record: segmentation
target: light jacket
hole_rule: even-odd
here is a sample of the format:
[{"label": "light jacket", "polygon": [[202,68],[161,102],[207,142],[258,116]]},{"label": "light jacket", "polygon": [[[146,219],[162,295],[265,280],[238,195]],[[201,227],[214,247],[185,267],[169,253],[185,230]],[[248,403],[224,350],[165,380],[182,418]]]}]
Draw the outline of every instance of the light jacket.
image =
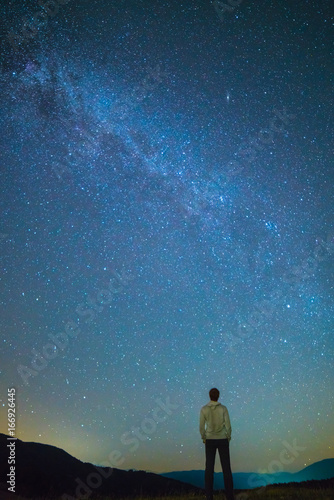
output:
[{"label": "light jacket", "polygon": [[210,439],[225,439],[227,438],[230,442],[232,429],[231,427],[229,415],[227,408],[219,402],[211,401],[209,403],[201,408],[200,415],[200,424],[199,428],[201,436],[203,440]]}]

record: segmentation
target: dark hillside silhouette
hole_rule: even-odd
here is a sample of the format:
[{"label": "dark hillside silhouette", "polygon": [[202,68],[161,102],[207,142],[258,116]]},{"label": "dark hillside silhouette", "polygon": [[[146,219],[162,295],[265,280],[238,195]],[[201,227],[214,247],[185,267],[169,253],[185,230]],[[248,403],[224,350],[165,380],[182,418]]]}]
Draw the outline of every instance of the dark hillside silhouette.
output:
[{"label": "dark hillside silhouette", "polygon": [[[16,445],[16,487],[15,494],[30,498],[43,497],[53,497],[60,496],[65,493],[72,497],[80,498],[85,494],[91,498],[102,495],[108,495],[112,498],[142,495],[150,497],[164,495],[195,493],[202,491],[191,485],[187,484],[155,474],[142,471],[124,471],[119,469],[99,467],[89,463],[85,463],[75,458],[63,450],[53,446],[32,442],[23,442],[17,438]],[[8,459],[7,436],[0,433],[0,494],[7,491],[6,476],[8,469],[7,459]]]}]

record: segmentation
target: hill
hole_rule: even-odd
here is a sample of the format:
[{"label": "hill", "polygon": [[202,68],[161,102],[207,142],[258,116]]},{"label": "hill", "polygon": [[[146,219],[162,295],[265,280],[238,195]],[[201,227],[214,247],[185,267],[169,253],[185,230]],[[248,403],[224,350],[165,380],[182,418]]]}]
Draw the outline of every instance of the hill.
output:
[{"label": "hill", "polygon": [[[139,471],[128,471],[112,468],[99,467],[92,464],[82,462],[61,449],[54,446],[32,442],[25,442],[17,439],[15,444],[16,464],[16,482],[15,495],[31,498],[41,497],[46,498],[59,497],[65,494],[62,500],[74,500],[74,498],[92,498],[103,495],[107,495],[111,498],[118,498],[142,495],[146,497],[177,495],[183,495],[201,492],[198,488],[188,484],[156,474]],[[9,471],[7,440],[8,436],[0,433],[0,497],[8,492],[7,475]]]}]

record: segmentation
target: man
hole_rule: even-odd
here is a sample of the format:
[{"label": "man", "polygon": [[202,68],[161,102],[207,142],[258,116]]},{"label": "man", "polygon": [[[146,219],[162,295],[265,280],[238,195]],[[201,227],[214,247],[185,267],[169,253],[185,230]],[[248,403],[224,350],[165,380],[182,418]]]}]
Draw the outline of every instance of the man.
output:
[{"label": "man", "polygon": [[218,401],[220,394],[218,388],[212,388],[209,392],[210,402],[201,408],[200,417],[200,432],[202,439],[205,444],[206,461],[205,476],[205,482],[206,496],[207,500],[213,500],[213,488],[214,470],[216,450],[218,449],[219,454],[224,477],[225,489],[227,500],[234,500],[233,485],[233,481],[230,462],[229,447],[229,442],[231,438],[231,426],[227,408]]}]

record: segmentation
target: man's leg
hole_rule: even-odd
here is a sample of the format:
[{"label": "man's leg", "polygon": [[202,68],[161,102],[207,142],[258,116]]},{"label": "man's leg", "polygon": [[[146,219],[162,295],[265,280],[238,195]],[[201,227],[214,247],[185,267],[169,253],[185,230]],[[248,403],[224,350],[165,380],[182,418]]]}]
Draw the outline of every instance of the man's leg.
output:
[{"label": "man's leg", "polygon": [[216,451],[216,440],[208,439],[205,444],[206,461],[205,472],[205,484],[206,496],[207,500],[213,500],[213,489],[214,471],[214,467]]},{"label": "man's leg", "polygon": [[222,439],[218,441],[218,448],[224,479],[226,496],[227,500],[234,500],[233,485],[233,480],[230,462],[229,443],[228,439]]}]

